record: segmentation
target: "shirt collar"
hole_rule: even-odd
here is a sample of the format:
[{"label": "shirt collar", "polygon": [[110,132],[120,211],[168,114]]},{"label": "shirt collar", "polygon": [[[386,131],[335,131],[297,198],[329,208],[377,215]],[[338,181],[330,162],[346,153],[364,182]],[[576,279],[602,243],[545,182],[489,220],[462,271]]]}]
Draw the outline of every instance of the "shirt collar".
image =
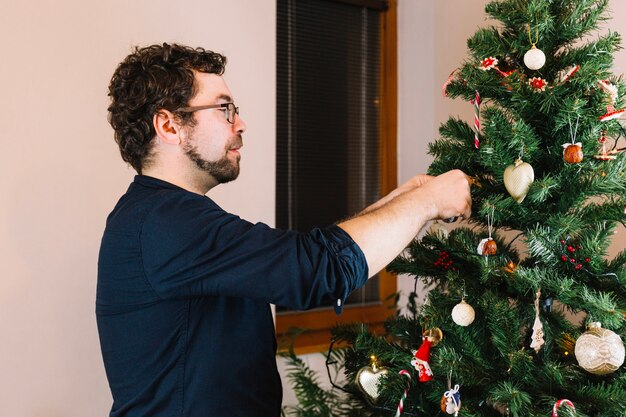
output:
[{"label": "shirt collar", "polygon": [[133,183],[138,184],[146,187],[155,188],[164,188],[176,190],[185,190],[178,186],[163,180],[157,178],[144,175],[135,175]]}]

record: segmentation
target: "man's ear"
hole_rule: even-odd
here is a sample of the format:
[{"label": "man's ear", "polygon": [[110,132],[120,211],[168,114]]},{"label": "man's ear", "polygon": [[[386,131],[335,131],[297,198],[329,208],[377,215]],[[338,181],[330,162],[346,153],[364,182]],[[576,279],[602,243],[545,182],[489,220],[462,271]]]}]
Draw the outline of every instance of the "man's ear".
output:
[{"label": "man's ear", "polygon": [[158,139],[168,144],[176,145],[181,143],[184,138],[182,137],[183,133],[182,127],[176,120],[175,116],[169,111],[162,109],[157,111],[153,118],[153,125]]}]

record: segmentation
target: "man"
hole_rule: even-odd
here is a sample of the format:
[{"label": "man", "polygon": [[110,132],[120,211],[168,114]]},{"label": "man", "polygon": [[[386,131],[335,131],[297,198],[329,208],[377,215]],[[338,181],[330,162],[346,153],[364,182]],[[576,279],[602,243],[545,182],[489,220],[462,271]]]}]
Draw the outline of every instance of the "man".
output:
[{"label": "man", "polygon": [[282,390],[276,366],[274,329],[269,302],[295,309],[308,309],[331,299],[338,313],[350,292],[359,287],[395,257],[430,219],[470,215],[471,202],[467,177],[458,170],[437,177],[417,176],[356,216],[339,224],[305,233],[276,230],[262,224],[252,224],[224,211],[204,194],[217,185],[238,177],[245,126],[222,75],[226,58],[205,49],[163,44],[135,50],[117,67],[109,88],[109,119],[123,158],[139,172],[108,218],[100,249],[96,313],[104,362],[114,401],[110,416],[279,416]]}]

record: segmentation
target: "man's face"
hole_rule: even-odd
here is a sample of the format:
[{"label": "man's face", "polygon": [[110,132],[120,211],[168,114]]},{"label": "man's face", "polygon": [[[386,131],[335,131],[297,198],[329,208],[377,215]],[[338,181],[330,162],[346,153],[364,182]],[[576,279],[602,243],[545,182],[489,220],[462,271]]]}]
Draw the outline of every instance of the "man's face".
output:
[{"label": "man's face", "polygon": [[[183,145],[186,154],[195,164],[199,169],[209,174],[219,183],[225,183],[236,179],[240,172],[239,163],[241,157],[239,150],[243,145],[241,134],[245,131],[246,125],[238,115],[234,115],[234,124],[228,122],[225,108],[201,110],[194,112],[195,126],[186,128],[186,137]],[[195,72],[195,79],[198,91],[190,101],[188,106],[212,105],[233,102],[231,93],[222,77],[214,74]]]}]

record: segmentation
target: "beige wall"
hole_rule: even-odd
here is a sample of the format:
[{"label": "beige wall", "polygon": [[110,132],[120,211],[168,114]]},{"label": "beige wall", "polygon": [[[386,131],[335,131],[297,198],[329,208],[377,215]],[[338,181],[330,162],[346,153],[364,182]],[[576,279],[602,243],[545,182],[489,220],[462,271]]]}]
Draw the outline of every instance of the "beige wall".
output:
[{"label": "beige wall", "polygon": [[226,77],[248,126],[242,151],[244,169],[239,180],[212,193],[226,207],[253,221],[274,222],[275,81],[275,0],[212,0],[171,2],[162,0],[56,1],[36,0],[24,2],[4,1],[0,18],[0,33],[3,43],[1,63],[0,134],[2,140],[0,234],[0,417],[78,417],[107,415],[111,400],[100,355],[94,312],[97,252],[105,218],[135,173],[122,163],[106,120],[107,86],[114,68],[133,46],[173,41],[215,49],[229,57]]},{"label": "beige wall", "polygon": [[[0,135],[2,139],[0,235],[0,416],[33,417],[80,417],[105,415],[111,401],[102,365],[95,324],[94,307],[97,249],[106,216],[134,174],[120,160],[106,117],[106,88],[115,65],[128,53],[132,45],[171,41],[214,48],[230,57],[226,76],[249,128],[244,137],[242,176],[236,182],[210,192],[224,207],[254,221],[274,222],[275,52],[275,0],[187,0],[176,3],[159,0],[88,2],[73,0],[50,1],[40,0],[31,2],[6,2],[0,15],[0,34],[4,40],[0,70],[3,92],[0,102]],[[435,137],[438,124],[454,113],[471,120],[472,110],[467,104],[440,98],[440,84],[466,56],[465,41],[483,23],[482,0],[399,0],[399,83],[399,175],[401,181],[427,168],[426,144]],[[615,18],[608,26],[626,35],[626,4],[612,0]],[[618,71],[626,69],[626,51],[618,54]],[[400,278],[401,287],[411,280]]]}]

